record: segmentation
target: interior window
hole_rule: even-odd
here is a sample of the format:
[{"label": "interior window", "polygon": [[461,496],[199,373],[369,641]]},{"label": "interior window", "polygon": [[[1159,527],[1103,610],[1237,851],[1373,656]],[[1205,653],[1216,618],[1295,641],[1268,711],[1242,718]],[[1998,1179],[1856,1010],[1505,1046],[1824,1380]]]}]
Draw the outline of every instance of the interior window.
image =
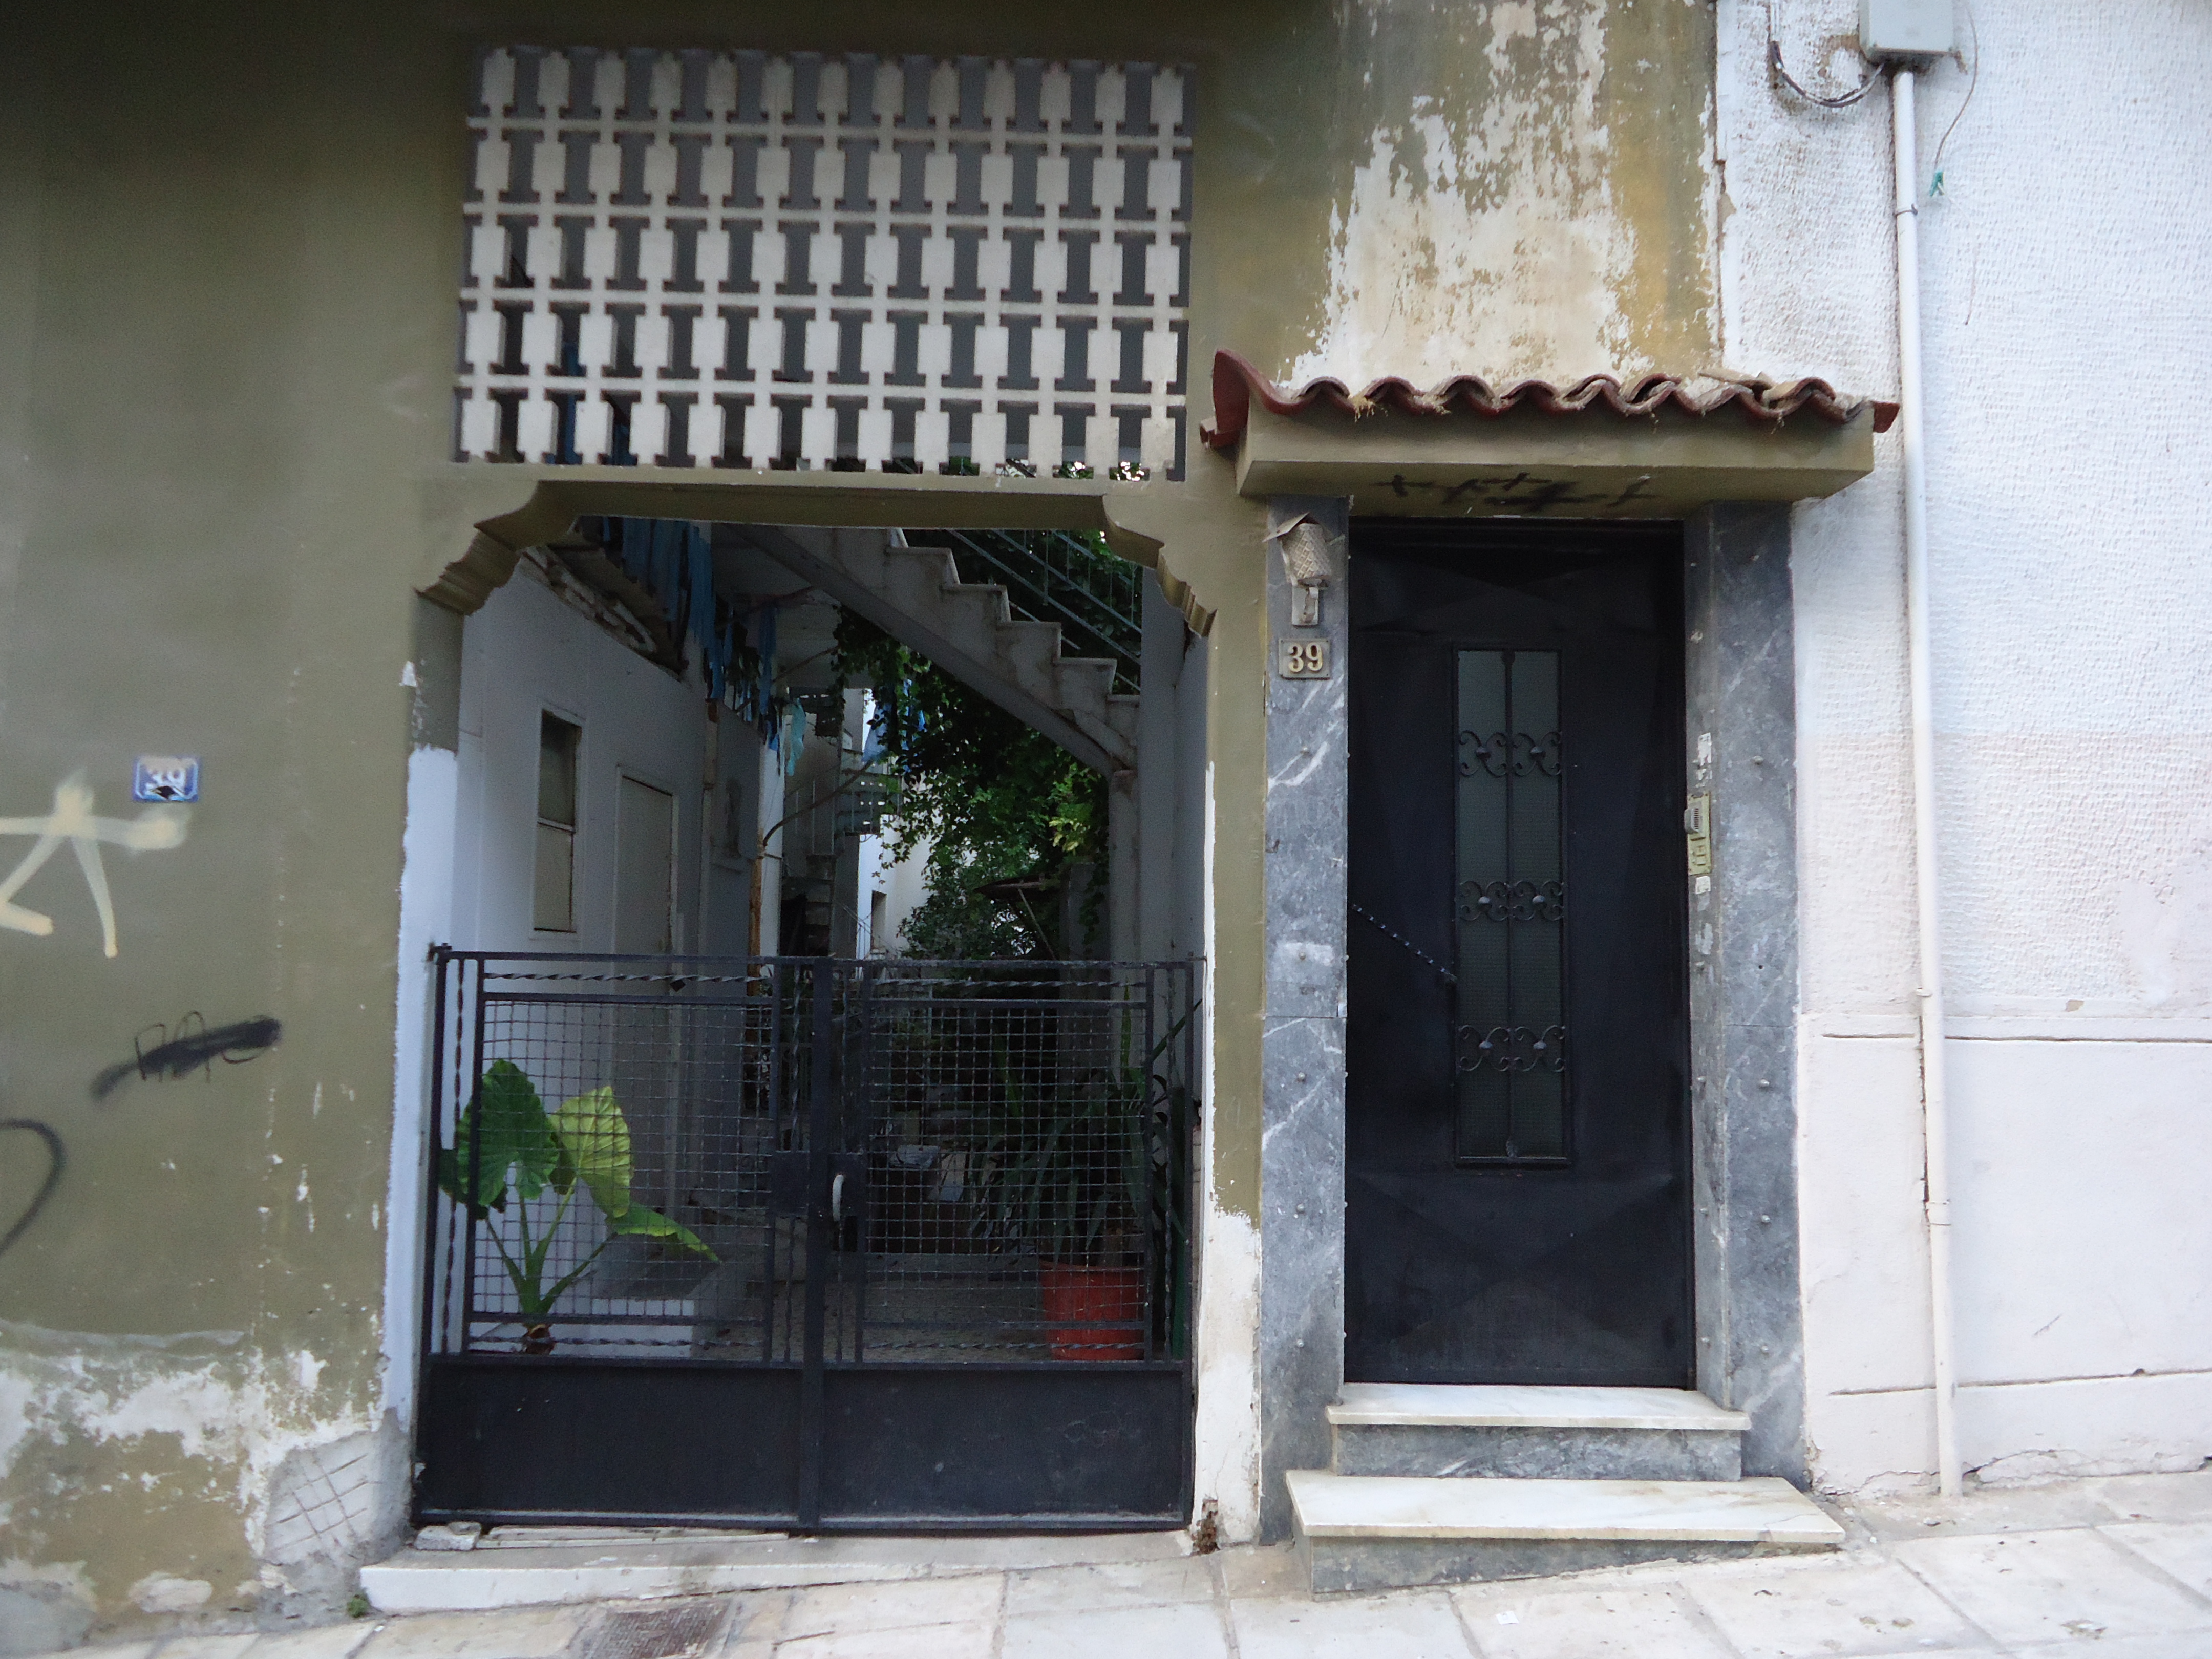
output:
[{"label": "interior window", "polygon": [[580,726],[545,711],[541,715],[532,926],[538,931],[574,932],[574,872],[577,791],[576,783]]}]

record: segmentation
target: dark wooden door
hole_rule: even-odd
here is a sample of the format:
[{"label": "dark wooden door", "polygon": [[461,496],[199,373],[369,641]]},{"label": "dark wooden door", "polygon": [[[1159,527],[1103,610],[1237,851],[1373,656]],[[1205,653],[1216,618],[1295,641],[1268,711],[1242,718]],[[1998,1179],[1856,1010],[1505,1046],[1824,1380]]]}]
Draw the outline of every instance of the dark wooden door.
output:
[{"label": "dark wooden door", "polygon": [[1351,572],[1346,1375],[1348,1380],[1686,1386],[1692,1381],[1680,531],[1674,528],[1564,526],[1518,528],[1386,522],[1355,526]]}]

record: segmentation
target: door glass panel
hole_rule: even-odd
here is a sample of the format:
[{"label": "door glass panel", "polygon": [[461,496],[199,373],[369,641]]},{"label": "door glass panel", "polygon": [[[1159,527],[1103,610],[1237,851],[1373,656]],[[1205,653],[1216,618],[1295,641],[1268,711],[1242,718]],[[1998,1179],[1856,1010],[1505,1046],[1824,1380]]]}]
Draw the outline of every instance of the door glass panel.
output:
[{"label": "door glass panel", "polygon": [[1564,1164],[1568,1158],[1566,1100],[1559,653],[1467,649],[1459,651],[1455,884],[1456,1112],[1455,1156],[1460,1164]]},{"label": "door glass panel", "polygon": [[549,712],[542,712],[533,890],[533,928],[541,931],[574,932],[574,856],[576,826],[576,773],[581,728]]}]

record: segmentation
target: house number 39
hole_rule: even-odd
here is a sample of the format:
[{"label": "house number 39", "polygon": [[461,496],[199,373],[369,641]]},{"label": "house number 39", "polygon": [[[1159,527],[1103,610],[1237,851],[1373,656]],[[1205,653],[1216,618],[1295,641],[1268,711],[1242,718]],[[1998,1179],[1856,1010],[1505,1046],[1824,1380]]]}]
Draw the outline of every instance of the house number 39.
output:
[{"label": "house number 39", "polygon": [[1307,640],[1290,639],[1280,642],[1280,676],[1288,678],[1322,679],[1330,678],[1328,642],[1325,638]]}]

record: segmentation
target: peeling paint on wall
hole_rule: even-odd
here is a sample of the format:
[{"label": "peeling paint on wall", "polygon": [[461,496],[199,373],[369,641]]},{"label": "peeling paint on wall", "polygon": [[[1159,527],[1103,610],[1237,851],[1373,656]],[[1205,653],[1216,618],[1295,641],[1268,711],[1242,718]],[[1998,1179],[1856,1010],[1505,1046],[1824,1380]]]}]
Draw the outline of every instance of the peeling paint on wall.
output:
[{"label": "peeling paint on wall", "polygon": [[[1705,68],[1696,19],[1673,15],[1683,8],[1623,6],[1603,0],[1519,1],[1428,17],[1427,51],[1412,64],[1396,42],[1378,39],[1347,49],[1389,64],[1395,100],[1381,93],[1371,66],[1364,82],[1376,118],[1330,210],[1327,301],[1317,336],[1288,368],[1292,380],[1329,374],[1356,386],[1383,372],[1430,383],[1455,373],[1571,380],[1589,372],[1702,368],[1712,358],[1702,150],[1703,99],[1679,97]],[[1365,31],[1401,28],[1405,8],[1378,8],[1360,15]]]},{"label": "peeling paint on wall", "polygon": [[1217,1504],[1220,1541],[1248,1542],[1259,1535],[1260,1456],[1258,1354],[1260,1244],[1257,1229],[1244,1216],[1210,1205],[1204,1228],[1204,1280],[1195,1346],[1198,1360],[1194,1431],[1194,1498],[1201,1512],[1209,1499]]},{"label": "peeling paint on wall", "polygon": [[[1534,4],[1501,4],[1487,13],[1486,100],[1458,106],[1426,92],[1413,95],[1407,119],[1374,129],[1346,200],[1332,213],[1328,327],[1291,372],[1295,380],[1333,374],[1354,385],[1386,370],[1428,383],[1462,371],[1565,377],[1635,363],[1618,294],[1634,256],[1634,232],[1616,210],[1606,171],[1613,141],[1595,106],[1604,69],[1603,8],[1538,20]],[[1534,55],[1547,68],[1517,75],[1516,59]]]},{"label": "peeling paint on wall", "polygon": [[[393,1419],[368,1423],[331,1409],[314,1390],[325,1363],[304,1351],[271,1356],[251,1350],[242,1333],[209,1330],[162,1337],[111,1336],[0,1322],[0,1479],[15,1496],[5,1517],[13,1562],[0,1583],[36,1600],[50,1620],[68,1612],[59,1603],[128,1601],[147,1613],[184,1613],[215,1605],[249,1608],[274,1593],[306,1589],[346,1572],[394,1542],[408,1475],[404,1446]],[[185,1547],[175,1523],[179,1510],[199,1515],[205,1530]],[[233,1519],[228,1528],[207,1525],[210,1508]],[[264,1579],[262,1563],[289,1570]]]}]

